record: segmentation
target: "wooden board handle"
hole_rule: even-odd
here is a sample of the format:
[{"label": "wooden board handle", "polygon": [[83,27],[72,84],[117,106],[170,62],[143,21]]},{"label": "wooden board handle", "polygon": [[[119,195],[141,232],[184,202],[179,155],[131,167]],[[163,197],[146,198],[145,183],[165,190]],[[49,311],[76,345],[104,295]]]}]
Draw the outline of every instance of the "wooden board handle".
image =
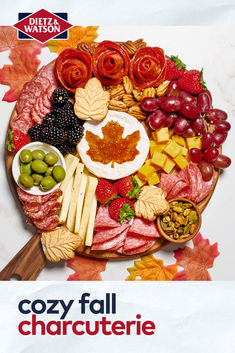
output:
[{"label": "wooden board handle", "polygon": [[41,240],[41,234],[35,234],[28,242],[15,256],[8,264],[0,273],[0,280],[10,280],[12,276],[17,275],[19,276],[21,280],[27,281],[31,280],[35,280],[41,271],[45,267],[46,259],[42,249]]}]

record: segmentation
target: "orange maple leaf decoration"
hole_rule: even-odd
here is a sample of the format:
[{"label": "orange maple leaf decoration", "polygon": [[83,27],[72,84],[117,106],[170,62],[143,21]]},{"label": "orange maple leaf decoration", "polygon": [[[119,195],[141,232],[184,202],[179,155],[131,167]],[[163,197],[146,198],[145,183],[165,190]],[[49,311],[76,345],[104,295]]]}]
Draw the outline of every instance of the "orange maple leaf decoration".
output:
[{"label": "orange maple leaf decoration", "polygon": [[68,266],[76,271],[75,272],[75,273],[70,275],[67,280],[70,281],[102,281],[102,279],[100,273],[101,272],[105,271],[106,269],[107,260],[101,260],[83,257],[77,256],[74,257],[74,258],[67,261]]},{"label": "orange maple leaf decoration", "polygon": [[12,65],[4,65],[0,70],[0,83],[6,85],[10,86],[10,88],[3,97],[3,101],[13,102],[17,99],[25,83],[29,81],[36,75],[38,67],[41,62],[37,59],[37,55],[36,51],[31,53],[21,48],[15,48],[11,50],[11,51],[9,56],[12,62]]},{"label": "orange maple leaf decoration", "polygon": [[176,264],[184,268],[184,270],[179,272],[174,278],[173,280],[198,281],[207,281],[211,280],[208,270],[208,268],[212,268],[214,263],[214,259],[219,255],[218,248],[218,243],[211,245],[210,244],[208,239],[203,239],[202,235],[199,232],[193,240],[194,248],[186,247],[178,249],[174,252],[174,256],[176,259]]},{"label": "orange maple leaf decoration", "polygon": [[140,138],[140,134],[138,130],[129,135],[122,139],[124,129],[118,122],[110,121],[103,128],[102,126],[103,139],[89,131],[86,132],[86,139],[90,148],[87,153],[93,161],[100,162],[104,164],[112,163],[112,168],[115,162],[121,164],[125,162],[134,160],[136,156],[140,153],[136,148],[138,142]]},{"label": "orange maple leaf decoration", "polygon": [[163,261],[160,259],[156,259],[152,254],[145,256],[141,257],[141,260],[137,261],[134,261],[134,266],[130,268],[127,269],[129,273],[129,276],[125,279],[128,281],[170,281],[173,279],[177,272],[177,265],[174,265],[164,266]]},{"label": "orange maple leaf decoration", "polygon": [[65,49],[70,48],[76,48],[79,43],[84,42],[90,42],[94,41],[97,37],[98,35],[97,31],[99,27],[97,26],[89,26],[85,27],[79,26],[75,26],[69,29],[69,35],[67,40],[50,40],[48,43],[48,47],[50,51],[59,54]]},{"label": "orange maple leaf decoration", "polygon": [[33,40],[18,40],[17,35],[17,29],[13,27],[9,26],[0,26],[0,52],[2,52],[16,48],[21,48],[28,51],[29,52],[33,52],[37,49],[37,54],[41,54],[41,49],[47,45],[48,44],[42,44],[37,41]]}]

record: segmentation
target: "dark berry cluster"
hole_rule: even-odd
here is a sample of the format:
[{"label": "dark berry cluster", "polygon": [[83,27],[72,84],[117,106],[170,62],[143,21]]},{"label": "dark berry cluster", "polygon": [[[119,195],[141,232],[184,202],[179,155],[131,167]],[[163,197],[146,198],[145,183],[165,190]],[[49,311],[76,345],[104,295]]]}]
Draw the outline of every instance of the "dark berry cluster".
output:
[{"label": "dark berry cluster", "polygon": [[60,150],[62,154],[73,153],[76,149],[76,145],[80,140],[82,138],[84,129],[83,126],[83,121],[77,118],[74,114],[73,109],[73,104],[67,99],[69,98],[68,93],[65,89],[61,88],[57,88],[53,93],[53,111],[45,116],[41,125],[36,125],[29,129],[28,133],[32,140],[44,142],[56,146]]}]

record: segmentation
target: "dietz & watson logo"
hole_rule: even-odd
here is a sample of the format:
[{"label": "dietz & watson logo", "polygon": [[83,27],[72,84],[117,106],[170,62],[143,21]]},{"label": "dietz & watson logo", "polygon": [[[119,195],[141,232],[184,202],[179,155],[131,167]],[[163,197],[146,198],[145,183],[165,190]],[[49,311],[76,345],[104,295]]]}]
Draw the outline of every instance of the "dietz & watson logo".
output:
[{"label": "dietz & watson logo", "polygon": [[46,10],[42,9],[34,13],[19,13],[18,18],[19,22],[12,26],[18,29],[18,39],[35,39],[40,42],[43,43],[47,42],[50,39],[68,39],[68,29],[74,26],[67,22],[68,17],[68,13],[51,13]]}]

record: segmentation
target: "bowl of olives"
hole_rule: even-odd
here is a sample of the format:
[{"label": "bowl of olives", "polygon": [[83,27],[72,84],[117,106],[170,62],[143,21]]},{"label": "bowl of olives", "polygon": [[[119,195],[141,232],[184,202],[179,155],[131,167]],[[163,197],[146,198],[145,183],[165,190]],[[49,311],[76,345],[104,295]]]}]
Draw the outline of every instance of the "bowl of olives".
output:
[{"label": "bowl of olives", "polygon": [[64,158],[57,148],[48,144],[40,142],[34,142],[28,144],[19,150],[15,156],[12,165],[12,171],[13,177],[18,186],[30,194],[35,195],[44,195],[52,192],[59,187],[61,183],[64,179],[66,174],[66,167]]}]

